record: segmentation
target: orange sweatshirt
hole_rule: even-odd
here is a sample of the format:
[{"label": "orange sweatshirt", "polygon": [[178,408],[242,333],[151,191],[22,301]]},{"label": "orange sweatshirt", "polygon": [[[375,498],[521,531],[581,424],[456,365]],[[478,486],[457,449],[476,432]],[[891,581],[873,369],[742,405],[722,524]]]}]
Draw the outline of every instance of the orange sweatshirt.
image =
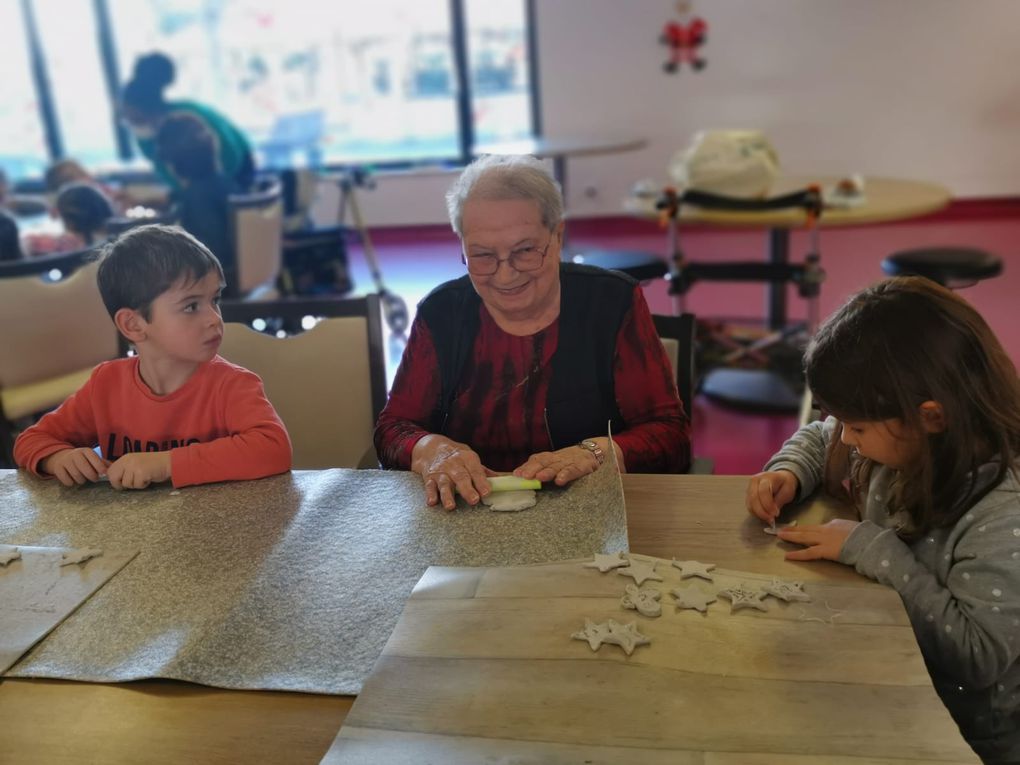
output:
[{"label": "orange sweatshirt", "polygon": [[253,479],[285,472],[291,468],[291,443],[282,422],[265,395],[259,376],[218,356],[200,366],[183,387],[166,396],[155,395],[140,378],[138,357],[107,361],[96,367],[88,381],[61,406],[21,433],[15,444],[14,455],[18,465],[40,475],[38,462],[61,449],[99,446],[103,457],[111,462],[131,451],[171,451],[171,480],[175,487],[229,480]]}]

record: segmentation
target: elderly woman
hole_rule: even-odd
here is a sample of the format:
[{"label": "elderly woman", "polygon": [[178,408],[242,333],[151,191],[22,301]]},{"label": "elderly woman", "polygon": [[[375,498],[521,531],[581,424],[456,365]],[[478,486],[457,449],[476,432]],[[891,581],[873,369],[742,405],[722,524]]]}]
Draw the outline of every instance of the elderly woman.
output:
[{"label": "elderly woman", "polygon": [[558,185],[541,162],[533,157],[485,156],[466,168],[446,196],[452,227],[460,238],[467,275],[439,286],[421,302],[390,397],[375,430],[375,445],[384,467],[414,470],[423,477],[428,504],[454,508],[456,491],[474,505],[491,490],[487,478],[501,471],[564,485],[599,468],[609,447],[606,424],[610,422],[620,468],[633,472],[682,472],[690,460],[688,425],[670,368],[639,285],[624,274],[561,261],[563,205]]}]

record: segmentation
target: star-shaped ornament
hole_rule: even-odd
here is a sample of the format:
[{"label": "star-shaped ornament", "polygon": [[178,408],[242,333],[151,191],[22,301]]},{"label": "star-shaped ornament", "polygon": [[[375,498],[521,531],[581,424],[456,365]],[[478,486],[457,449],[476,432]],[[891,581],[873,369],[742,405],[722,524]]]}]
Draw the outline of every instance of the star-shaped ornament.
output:
[{"label": "star-shaped ornament", "polygon": [[613,569],[629,565],[630,562],[619,553],[607,554],[602,554],[596,553],[594,556],[594,561],[585,563],[582,565],[587,568],[597,568],[600,572],[605,573]]},{"label": "star-shaped ornament", "polygon": [[693,609],[705,613],[709,604],[716,602],[717,598],[713,595],[705,593],[693,585],[671,590],[671,593],[676,600],[676,606],[677,610],[688,609]]},{"label": "star-shaped ornament", "polygon": [[794,601],[803,602],[807,602],[811,601],[811,596],[804,591],[804,583],[796,581],[786,581],[775,577],[767,584],[763,585],[761,589],[767,594],[788,602]]},{"label": "star-shaped ornament", "polygon": [[629,657],[637,646],[650,644],[650,639],[639,633],[634,622],[623,625],[612,619],[602,623],[596,623],[586,618],[584,630],[572,634],[571,638],[587,641],[594,652],[603,644],[612,644],[619,645]]},{"label": "star-shaped ornament", "polygon": [[715,564],[708,564],[693,560],[683,561],[678,561],[674,559],[671,564],[680,570],[682,579],[694,577],[699,577],[708,581],[714,581],[714,576],[708,572],[715,568]]},{"label": "star-shaped ornament", "polygon": [[10,563],[21,558],[22,556],[18,547],[0,546],[0,566],[6,567]]},{"label": "star-shaped ornament", "polygon": [[767,611],[769,607],[762,601],[765,596],[765,592],[760,589],[753,589],[745,583],[742,583],[720,591],[718,595],[731,601],[731,613],[747,608],[751,608],[762,611]]},{"label": "star-shaped ornament", "polygon": [[640,588],[634,585],[627,585],[621,600],[621,606],[626,609],[636,610],[644,616],[657,617],[661,615],[660,591],[649,588]]},{"label": "star-shaped ornament", "polygon": [[71,550],[62,554],[61,567],[76,564],[82,564],[93,558],[98,557],[102,555],[102,549],[84,548],[83,549]]},{"label": "star-shaped ornament", "polygon": [[642,584],[647,580],[663,581],[662,577],[655,572],[656,561],[649,563],[636,560],[630,560],[627,568],[618,569],[618,574],[632,577],[638,586]]}]

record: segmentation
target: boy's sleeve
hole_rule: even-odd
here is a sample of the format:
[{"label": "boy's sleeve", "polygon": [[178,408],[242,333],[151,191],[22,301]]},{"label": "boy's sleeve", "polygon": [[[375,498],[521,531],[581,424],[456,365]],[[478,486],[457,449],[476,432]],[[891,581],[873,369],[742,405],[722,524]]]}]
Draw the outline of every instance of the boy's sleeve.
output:
[{"label": "boy's sleeve", "polygon": [[39,422],[29,427],[18,436],[14,448],[14,459],[18,466],[42,477],[50,477],[39,470],[39,463],[48,456],[66,449],[82,447],[95,447],[98,442],[93,406],[97,368],[82,387],[68,398],[55,410],[43,416]]},{"label": "boy's sleeve", "polygon": [[830,417],[823,421],[811,422],[801,428],[785,442],[779,451],[764,466],[763,471],[788,470],[797,476],[800,487],[798,498],[806,497],[812,494],[821,482],[824,472],[825,461],[828,445],[834,434],[837,423],[836,418]]},{"label": "boy's sleeve", "polygon": [[292,449],[289,437],[279,416],[265,395],[261,380],[257,375],[246,370],[239,370],[223,385],[222,398],[229,435],[207,442],[171,449],[171,480],[175,487],[230,480],[246,480],[260,478],[289,471],[292,463]]}]

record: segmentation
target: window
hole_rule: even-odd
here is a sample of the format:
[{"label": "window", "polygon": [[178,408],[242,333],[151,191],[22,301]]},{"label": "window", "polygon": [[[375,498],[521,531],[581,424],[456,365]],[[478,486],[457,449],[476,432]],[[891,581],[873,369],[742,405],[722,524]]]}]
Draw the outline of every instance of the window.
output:
[{"label": "window", "polygon": [[[107,0],[125,81],[138,54],[161,49],[176,61],[177,77],[167,96],[197,100],[215,105],[248,133],[264,167],[337,162],[385,162],[459,158],[460,152],[456,73],[449,0],[375,0],[370,4],[346,0],[325,5],[317,0],[167,0],[145,3],[138,0]],[[505,140],[531,135],[528,65],[525,41],[524,0],[471,0],[467,9],[469,61],[476,139]]]},{"label": "window", "polygon": [[40,174],[48,163],[48,159],[39,107],[29,65],[30,58],[25,35],[8,31],[26,29],[19,2],[0,2],[0,29],[6,30],[3,43],[0,47],[0,101],[0,165],[12,180]]}]

